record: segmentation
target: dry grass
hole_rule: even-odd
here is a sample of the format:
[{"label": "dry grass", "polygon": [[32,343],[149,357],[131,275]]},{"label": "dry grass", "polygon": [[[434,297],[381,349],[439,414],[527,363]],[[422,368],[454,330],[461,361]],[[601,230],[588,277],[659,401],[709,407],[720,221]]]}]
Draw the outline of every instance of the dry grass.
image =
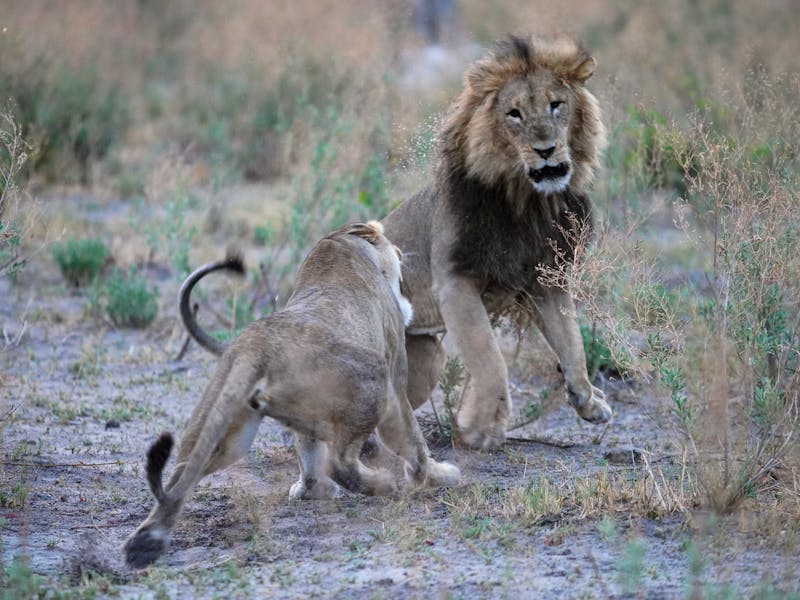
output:
[{"label": "dry grass", "polygon": [[20,125],[10,112],[0,112],[0,276],[6,272],[14,276],[25,262],[21,246],[22,241],[33,225],[34,215],[26,216],[23,209],[33,204],[25,193],[20,190],[18,179],[28,159],[30,146],[23,136]]},{"label": "dry grass", "polygon": [[[569,286],[580,302],[584,315],[603,331],[623,369],[663,384],[691,451],[689,460],[706,504],[722,514],[775,483],[769,479],[780,465],[795,466],[800,385],[798,370],[798,306],[800,223],[797,198],[799,158],[794,144],[800,119],[794,98],[800,90],[798,76],[778,70],[795,66],[770,45],[772,64],[749,65],[722,81],[709,77],[707,86],[674,103],[665,116],[654,107],[638,108],[616,132],[609,150],[609,175],[601,189],[598,234],[593,243],[583,231],[574,238],[578,263],[572,270],[564,264],[542,272],[542,278],[557,286]],[[687,249],[670,254],[656,236],[683,245]],[[615,180],[625,174],[629,183]],[[738,18],[738,9],[726,18]]]},{"label": "dry grass", "polygon": [[[451,511],[451,526],[458,532],[474,533],[476,525],[485,520],[485,528],[496,528],[505,523],[528,527],[552,523],[568,524],[574,520],[613,518],[617,515],[632,517],[659,519],[676,514],[688,514],[700,505],[701,493],[687,452],[680,460],[667,466],[651,463],[645,455],[642,464],[633,470],[604,468],[592,473],[575,477],[565,465],[557,466],[521,485],[501,486],[496,484],[478,483],[443,493],[441,500]],[[555,477],[564,477],[559,482]]]},{"label": "dry grass", "polygon": [[11,113],[3,112],[0,116],[0,145],[1,151],[0,156],[1,160],[0,165],[0,221],[4,217],[7,205],[11,197],[19,192],[17,177],[27,161],[30,150],[30,146],[23,136],[19,125]]}]

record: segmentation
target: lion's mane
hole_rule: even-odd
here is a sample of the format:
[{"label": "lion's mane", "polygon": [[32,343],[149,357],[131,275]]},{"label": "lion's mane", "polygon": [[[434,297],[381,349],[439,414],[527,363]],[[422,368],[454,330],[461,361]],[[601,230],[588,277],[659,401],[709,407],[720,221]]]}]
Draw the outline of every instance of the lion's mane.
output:
[{"label": "lion's mane", "polygon": [[[466,74],[463,90],[451,108],[438,139],[439,160],[436,173],[437,194],[447,202],[459,232],[450,257],[458,274],[486,280],[488,286],[509,291],[525,291],[535,281],[537,265],[554,265],[554,243],[568,260],[572,260],[572,236],[576,225],[591,227],[591,206],[588,196],[605,142],[605,132],[597,100],[584,86],[578,69],[591,57],[585,49],[570,38],[512,38],[498,43],[485,57],[472,65]],[[490,114],[498,94],[511,78],[522,76],[541,68],[550,70],[566,84],[572,94],[573,119],[568,133],[573,172],[568,188],[563,192],[546,195],[535,190],[522,169],[504,150],[502,140],[498,141]]]}]

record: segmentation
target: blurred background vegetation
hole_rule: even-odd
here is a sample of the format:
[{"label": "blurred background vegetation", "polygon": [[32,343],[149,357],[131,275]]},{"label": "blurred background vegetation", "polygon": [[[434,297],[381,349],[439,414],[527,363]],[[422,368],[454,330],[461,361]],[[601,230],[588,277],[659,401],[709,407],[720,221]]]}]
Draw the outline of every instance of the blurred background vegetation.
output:
[{"label": "blurred background vegetation", "polygon": [[[131,266],[160,264],[177,284],[195,264],[216,257],[231,240],[246,247],[258,296],[246,303],[234,301],[232,323],[242,323],[279,305],[291,289],[292,274],[312,242],[328,230],[353,219],[380,217],[427,182],[434,159],[433,142],[439,117],[458,89],[464,68],[493,40],[510,33],[566,31],[582,38],[598,58],[599,68],[589,85],[601,101],[611,138],[595,195],[599,235],[570,278],[581,304],[587,355],[593,372],[633,373],[643,380],[660,382],[698,462],[698,474],[712,504],[724,512],[755,492],[780,461],[796,453],[800,255],[798,180],[800,125],[800,11],[794,0],[601,0],[591,2],[352,0],[111,2],[29,0],[3,3],[0,12],[0,99],[4,113],[0,215],[0,271],[18,281],[34,276],[34,250],[63,236],[52,252],[52,265],[76,264],[63,275],[74,284],[118,264],[105,288],[89,287],[94,306],[110,303],[121,283],[142,276]],[[69,206],[89,199],[99,215],[123,215],[122,225],[98,233],[92,221],[75,219]],[[108,317],[115,323],[150,324],[155,312],[128,319],[124,307]],[[103,256],[76,257],[78,239],[95,240],[79,246]],[[139,284],[143,305],[152,287]]]}]

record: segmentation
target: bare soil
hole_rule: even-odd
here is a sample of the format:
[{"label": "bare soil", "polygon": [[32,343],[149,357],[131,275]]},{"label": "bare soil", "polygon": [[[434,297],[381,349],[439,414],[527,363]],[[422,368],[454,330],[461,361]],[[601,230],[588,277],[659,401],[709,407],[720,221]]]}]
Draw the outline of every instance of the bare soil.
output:
[{"label": "bare soil", "polygon": [[[163,429],[179,433],[207,381],[215,359],[193,344],[182,360],[175,359],[185,338],[174,306],[179,280],[167,267],[147,271],[160,288],[162,309],[158,321],[145,331],[117,329],[87,312],[85,291],[68,289],[46,251],[29,264],[18,283],[0,280],[0,326],[9,341],[25,328],[19,343],[0,352],[0,451],[0,549],[5,570],[28,555],[39,589],[122,597],[330,597],[334,598],[611,597],[779,597],[799,591],[793,533],[764,535],[748,512],[716,518],[689,502],[677,507],[656,498],[618,498],[605,509],[592,509],[592,495],[576,497],[577,486],[596,480],[630,487],[655,476],[654,497],[687,466],[668,406],[647,386],[606,382],[616,420],[607,430],[581,422],[565,403],[554,359],[534,334],[518,348],[508,342],[516,406],[522,411],[529,401],[548,397],[541,418],[509,432],[510,440],[500,452],[480,453],[441,444],[429,408],[420,411],[436,457],[453,461],[463,470],[463,483],[455,489],[426,491],[399,498],[369,498],[346,493],[335,501],[289,501],[288,490],[298,474],[295,459],[282,427],[266,420],[247,459],[201,482],[185,511],[166,556],[152,569],[132,573],[122,564],[121,544],[147,514],[153,502],[143,476],[144,451]],[[557,509],[538,516],[536,490],[547,488],[562,500]],[[510,492],[528,487],[530,494],[521,500]],[[74,211],[89,210],[90,203],[75,203]],[[597,488],[598,503],[611,492]]]}]

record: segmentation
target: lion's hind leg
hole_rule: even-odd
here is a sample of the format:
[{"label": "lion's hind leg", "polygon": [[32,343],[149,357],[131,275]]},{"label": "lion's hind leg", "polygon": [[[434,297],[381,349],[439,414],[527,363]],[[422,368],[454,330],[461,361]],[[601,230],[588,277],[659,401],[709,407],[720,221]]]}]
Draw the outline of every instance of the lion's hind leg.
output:
[{"label": "lion's hind leg", "polygon": [[[163,470],[173,447],[173,439],[171,434],[163,433],[150,447],[147,452],[146,475],[152,492],[156,499],[156,503],[148,517],[126,541],[123,548],[127,565],[133,568],[142,568],[154,562],[167,548],[171,531],[182,508],[182,500],[173,500],[165,490],[162,481]],[[168,490],[181,477],[185,463],[175,467],[166,489]]]},{"label": "lion's hind leg", "polygon": [[219,364],[215,376],[195,410],[181,442],[179,461],[167,486],[162,489],[160,475],[166,463],[171,447],[163,435],[148,451],[148,481],[157,501],[148,517],[124,544],[125,559],[128,565],[135,568],[141,568],[153,562],[166,550],[172,530],[188,496],[200,480],[207,474],[240,458],[248,449],[261,418],[260,410],[251,404],[253,388],[260,377],[260,372],[254,365],[230,357]]},{"label": "lion's hind leg", "polygon": [[327,443],[312,437],[293,432],[300,470],[300,477],[291,487],[289,494],[291,499],[331,499],[337,497],[341,491],[339,487],[329,476],[329,456]]},{"label": "lion's hind leg", "polygon": [[424,404],[428,399],[438,383],[446,358],[446,351],[439,336],[433,335],[414,335],[407,333],[405,339],[408,364],[408,371],[406,395],[411,406],[415,410]]},{"label": "lion's hind leg", "polygon": [[238,461],[246,455],[254,440],[262,419],[262,414],[260,406],[253,397],[248,404],[240,408],[239,413],[234,421],[215,448],[210,461],[204,472],[203,477],[211,473],[224,468]]},{"label": "lion's hind leg", "polygon": [[383,469],[372,469],[363,464],[360,459],[361,449],[368,436],[366,433],[348,441],[340,439],[330,444],[332,476],[334,480],[345,488],[351,491],[368,495],[395,495],[398,491],[398,485],[391,473]]},{"label": "lion's hind leg", "polygon": [[[170,533],[178,517],[187,494],[182,497],[173,498],[170,492],[180,480],[187,463],[185,462],[176,465],[165,491],[161,483],[161,474],[166,463],[172,444],[172,437],[168,434],[163,434],[148,450],[147,478],[157,502],[149,517],[126,542],[124,549],[128,565],[135,568],[141,568],[153,562],[165,551],[169,541]],[[235,462],[244,456],[252,443],[261,420],[260,414],[251,407],[243,407],[239,418],[228,430],[223,439],[215,448],[212,456],[202,473],[200,479]]]},{"label": "lion's hind leg", "polygon": [[392,451],[404,459],[406,478],[419,487],[436,487],[456,484],[460,478],[460,470],[455,465],[435,461],[430,455],[423,434],[408,402],[403,394],[395,393],[389,404],[389,410],[378,425],[378,431],[382,441]]},{"label": "lion's hind leg", "polygon": [[[124,548],[127,563],[132,567],[139,568],[151,563],[157,559],[166,548],[168,540],[167,532],[157,528],[143,529],[144,524],[126,542]],[[163,487],[163,471],[174,444],[172,434],[165,432],[148,448],[146,466],[146,476],[151,490],[157,501],[157,507],[162,505],[166,499]]]}]

